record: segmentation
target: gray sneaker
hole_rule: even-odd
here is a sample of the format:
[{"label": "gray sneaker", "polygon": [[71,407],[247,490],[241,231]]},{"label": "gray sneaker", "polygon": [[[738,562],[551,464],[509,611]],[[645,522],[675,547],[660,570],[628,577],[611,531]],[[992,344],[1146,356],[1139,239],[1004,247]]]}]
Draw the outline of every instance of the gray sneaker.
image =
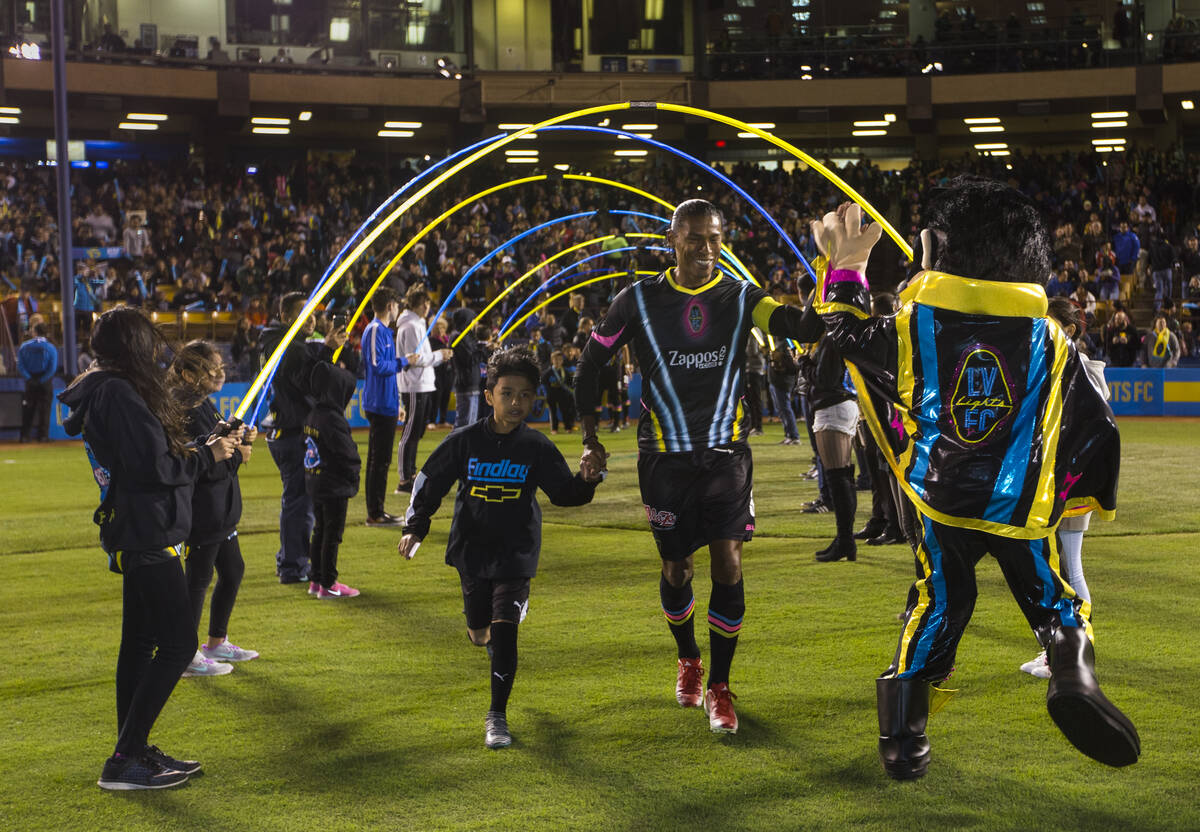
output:
[{"label": "gray sneaker", "polygon": [[242,648],[227,640],[212,649],[203,644],[199,648],[205,657],[219,663],[246,661],[253,660],[259,656],[258,651]]},{"label": "gray sneaker", "polygon": [[508,728],[505,715],[494,712],[488,712],[485,721],[485,746],[489,749],[499,749],[509,747],[512,743],[512,738]]},{"label": "gray sneaker", "polygon": [[198,650],[192,661],[183,673],[182,678],[221,676],[231,673],[234,665],[224,662],[213,661]]}]

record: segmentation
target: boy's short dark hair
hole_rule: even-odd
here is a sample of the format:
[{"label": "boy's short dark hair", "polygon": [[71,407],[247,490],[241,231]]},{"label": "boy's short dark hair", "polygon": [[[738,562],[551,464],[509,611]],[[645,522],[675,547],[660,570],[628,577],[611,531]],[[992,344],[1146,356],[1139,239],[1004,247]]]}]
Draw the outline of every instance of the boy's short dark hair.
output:
[{"label": "boy's short dark hair", "polygon": [[289,292],[282,297],[280,301],[280,317],[283,322],[288,323],[295,319],[304,305],[308,296],[301,292]]},{"label": "boy's short dark hair", "polygon": [[372,309],[377,315],[386,313],[388,306],[394,302],[398,303],[399,299],[396,293],[390,288],[385,286],[378,289],[373,295],[371,301],[371,305]]},{"label": "boy's short dark hair", "polygon": [[528,380],[535,390],[540,380],[540,371],[539,366],[529,351],[523,348],[511,348],[495,352],[488,361],[487,369],[486,390],[493,390],[501,377],[508,376],[520,376]]},{"label": "boy's short dark hair", "polygon": [[701,199],[689,199],[679,204],[673,212],[670,228],[677,228],[683,221],[692,217],[715,217],[720,224],[724,225],[724,218],[722,212],[711,202]]},{"label": "boy's short dark hair", "polygon": [[1044,285],[1052,264],[1052,250],[1045,224],[1035,203],[1021,192],[1003,183],[975,176],[963,175],[951,180],[945,188],[937,189],[925,209],[926,225],[936,236],[931,259],[934,270],[969,278],[1001,282],[1020,282]]}]

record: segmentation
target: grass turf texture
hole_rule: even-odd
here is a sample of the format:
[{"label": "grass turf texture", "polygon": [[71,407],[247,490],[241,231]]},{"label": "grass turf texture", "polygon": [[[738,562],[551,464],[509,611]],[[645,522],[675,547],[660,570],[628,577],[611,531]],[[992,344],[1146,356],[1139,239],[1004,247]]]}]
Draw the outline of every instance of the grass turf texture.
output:
[{"label": "grass turf texture", "polygon": [[[610,475],[591,507],[564,510],[544,505],[544,554],[520,640],[521,662],[508,715],[516,745],[498,753],[483,749],[483,717],[488,705],[487,657],[466,640],[456,573],[441,561],[452,506],[445,504],[415,561],[404,563],[395,553],[398,531],[365,528],[362,496],[353,501],[340,558],[341,575],[364,594],[351,602],[317,602],[300,585],[280,586],[273,575],[279,482],[263,444],[242,476],[246,507],[240,537],[248,568],[231,626],[231,639],[264,654],[222,678],[182,680],[150,738],[171,754],[203,760],[207,775],[172,791],[110,794],[94,785],[114,740],[113,678],[120,623],[120,577],[107,572],[91,517],[98,495],[79,444],[0,446],[1,553],[6,579],[0,585],[0,828],[17,830],[587,829],[778,829],[1179,830],[1200,828],[1195,632],[1200,629],[1198,436],[1195,421],[1125,420],[1121,502],[1117,523],[1096,523],[1085,540],[1085,567],[1096,604],[1098,671],[1107,693],[1138,724],[1144,752],[1136,766],[1114,771],[1080,756],[1055,729],[1044,707],[1045,683],[1017,671],[1037,648],[992,559],[979,564],[979,601],[952,680],[960,695],[929,722],[934,759],[927,778],[902,785],[886,779],[876,758],[874,679],[891,658],[913,565],[906,547],[861,547],[858,563],[816,564],[812,553],[831,538],[833,515],[801,515],[794,506],[815,495],[815,483],[798,479],[811,457],[808,446],[780,447],[777,425],[754,442],[759,533],[745,552],[747,618],[732,677],[742,729],[733,738],[710,734],[702,711],[680,709],[673,700],[674,650],[657,604],[657,560],[637,494],[633,432],[603,436],[613,455]],[[555,437],[570,460],[578,457],[578,435]],[[707,603],[708,580],[696,580],[699,607]],[[866,518],[870,495],[860,491],[859,522]],[[426,454],[445,434],[439,431],[421,443]]]}]

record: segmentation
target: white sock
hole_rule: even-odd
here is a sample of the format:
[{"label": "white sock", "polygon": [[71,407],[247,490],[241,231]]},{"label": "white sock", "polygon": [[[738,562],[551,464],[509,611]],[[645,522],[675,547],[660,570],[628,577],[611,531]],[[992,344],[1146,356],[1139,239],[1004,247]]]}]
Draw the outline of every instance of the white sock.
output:
[{"label": "white sock", "polygon": [[1061,574],[1063,578],[1075,591],[1078,596],[1084,600],[1091,601],[1090,593],[1082,569],[1082,545],[1084,534],[1084,530],[1067,530],[1059,529],[1060,560]]}]

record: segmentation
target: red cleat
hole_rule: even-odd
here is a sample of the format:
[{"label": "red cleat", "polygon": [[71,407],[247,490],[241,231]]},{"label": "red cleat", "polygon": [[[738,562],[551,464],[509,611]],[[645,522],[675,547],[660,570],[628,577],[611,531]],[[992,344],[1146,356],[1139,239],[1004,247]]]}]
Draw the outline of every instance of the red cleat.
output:
[{"label": "red cleat", "polygon": [[703,701],[703,692],[702,683],[704,671],[701,659],[697,658],[679,658],[678,663],[678,671],[676,691],[676,697],[679,704],[686,708],[702,707]]},{"label": "red cleat", "polygon": [[705,711],[709,718],[710,727],[713,732],[735,734],[738,729],[738,720],[731,701],[737,697],[730,691],[727,683],[720,683],[708,689],[705,694],[704,703]]}]

